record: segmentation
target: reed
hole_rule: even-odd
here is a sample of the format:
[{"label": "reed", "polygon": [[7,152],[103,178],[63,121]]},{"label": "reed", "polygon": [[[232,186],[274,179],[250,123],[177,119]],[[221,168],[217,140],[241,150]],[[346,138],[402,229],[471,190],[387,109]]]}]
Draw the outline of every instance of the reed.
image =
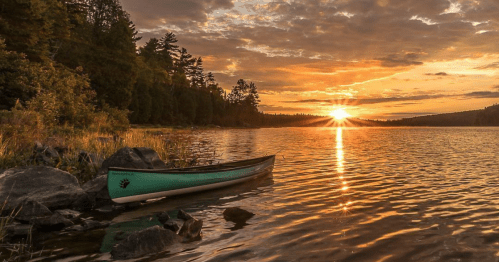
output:
[{"label": "reed", "polygon": [[33,137],[29,137],[29,133],[20,136],[12,135],[8,136],[0,130],[0,169],[32,165],[38,165],[33,158],[34,150],[34,142],[39,140],[42,144],[65,151],[54,164],[55,167],[68,172],[76,176],[80,183],[84,183],[92,178],[96,175],[101,163],[89,163],[80,161],[79,156],[81,152],[85,152],[95,154],[97,158],[104,159],[110,156],[118,150],[126,146],[131,147],[148,147],[154,149],[164,161],[172,163],[177,167],[183,167],[193,164],[193,159],[195,159],[195,150],[192,146],[192,140],[189,135],[189,131],[178,130],[174,130],[170,128],[160,128],[150,129],[142,128],[136,129],[134,128],[116,135],[106,133],[85,131],[87,132],[60,132],[44,133],[36,132]]}]

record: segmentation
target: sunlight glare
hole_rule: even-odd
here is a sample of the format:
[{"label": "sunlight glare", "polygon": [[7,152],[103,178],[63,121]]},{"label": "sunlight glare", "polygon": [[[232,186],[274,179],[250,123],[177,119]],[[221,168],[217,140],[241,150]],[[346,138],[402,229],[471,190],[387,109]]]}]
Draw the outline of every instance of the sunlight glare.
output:
[{"label": "sunlight glare", "polygon": [[330,113],[330,116],[335,118],[337,120],[342,120],[346,118],[352,116],[346,112],[343,108],[338,108]]}]

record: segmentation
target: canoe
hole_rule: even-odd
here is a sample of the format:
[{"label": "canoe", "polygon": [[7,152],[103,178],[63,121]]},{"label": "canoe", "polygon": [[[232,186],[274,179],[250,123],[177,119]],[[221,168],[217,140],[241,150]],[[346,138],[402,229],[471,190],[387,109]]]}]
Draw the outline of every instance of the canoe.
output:
[{"label": "canoe", "polygon": [[275,155],[272,155],[263,157],[214,165],[174,169],[135,169],[112,167],[109,168],[107,180],[109,194],[112,200],[117,203],[124,203],[182,194],[191,193],[223,187],[243,182],[254,178],[260,175],[272,172],[275,160]]}]

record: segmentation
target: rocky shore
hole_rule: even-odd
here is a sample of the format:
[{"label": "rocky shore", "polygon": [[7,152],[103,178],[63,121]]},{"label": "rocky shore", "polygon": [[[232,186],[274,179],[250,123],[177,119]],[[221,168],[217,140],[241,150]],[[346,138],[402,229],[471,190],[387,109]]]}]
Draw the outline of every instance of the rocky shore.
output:
[{"label": "rocky shore", "polygon": [[[153,149],[144,147],[125,147],[120,149],[108,158],[104,160],[98,160],[94,155],[83,152],[80,155],[81,161],[95,163],[95,167],[99,167],[96,177],[80,186],[75,176],[59,169],[49,166],[52,157],[57,157],[57,150],[36,143],[34,158],[38,158],[39,162],[48,164],[42,165],[12,168],[5,170],[0,170],[0,202],[4,203],[2,211],[2,221],[8,221],[3,229],[4,233],[1,240],[5,243],[13,242],[19,239],[36,239],[52,232],[82,232],[105,228],[111,225],[111,221],[97,221],[85,214],[89,212],[120,212],[140,207],[144,203],[117,204],[111,201],[107,189],[107,172],[109,167],[115,167],[149,169],[164,169],[169,167]],[[123,259],[136,258],[149,254],[164,251],[170,246],[193,241],[201,240],[203,221],[195,218],[181,210],[176,211],[166,210],[162,213],[157,214],[156,218],[160,224],[120,236],[117,243],[113,247],[111,253],[113,259]],[[228,208],[223,214],[224,219],[235,222],[237,227],[242,225],[255,214],[236,208]],[[171,218],[168,213],[178,214],[176,218]]]}]

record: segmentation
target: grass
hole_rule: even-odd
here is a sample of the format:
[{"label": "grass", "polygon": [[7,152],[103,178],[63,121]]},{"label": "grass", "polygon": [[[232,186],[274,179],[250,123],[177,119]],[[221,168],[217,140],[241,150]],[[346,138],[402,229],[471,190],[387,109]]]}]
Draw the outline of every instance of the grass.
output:
[{"label": "grass", "polygon": [[16,167],[34,165],[38,164],[33,157],[35,140],[54,148],[58,148],[64,152],[59,158],[54,161],[53,166],[75,175],[81,184],[90,180],[96,175],[101,163],[90,163],[79,161],[79,155],[82,151],[94,154],[99,158],[104,159],[110,156],[119,149],[125,147],[148,147],[154,149],[163,160],[177,167],[191,166],[196,158],[196,150],[193,146],[192,139],[189,135],[190,130],[175,130],[168,128],[135,128],[113,136],[107,133],[91,132],[54,132],[50,134],[37,132],[32,132],[33,136],[26,132],[7,135],[0,130],[0,169],[5,169]]}]

